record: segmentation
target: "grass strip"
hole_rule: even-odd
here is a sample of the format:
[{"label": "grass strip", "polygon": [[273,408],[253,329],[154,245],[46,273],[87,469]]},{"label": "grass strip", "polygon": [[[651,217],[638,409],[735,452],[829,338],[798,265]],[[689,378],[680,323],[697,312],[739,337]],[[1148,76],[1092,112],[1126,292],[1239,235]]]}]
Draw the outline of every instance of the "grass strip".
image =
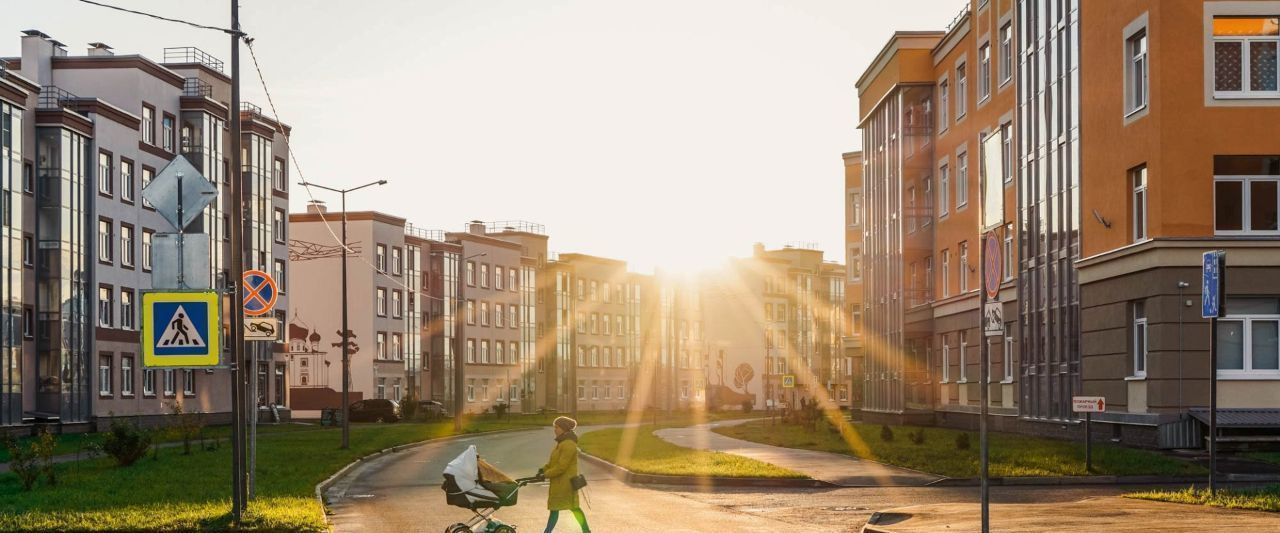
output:
[{"label": "grass strip", "polygon": [[[805,475],[767,463],[727,453],[691,449],[672,444],[654,435],[655,425],[644,425],[632,431],[621,428],[604,429],[588,432],[580,437],[580,445],[584,451],[637,473],[659,475],[709,477],[752,478],[791,478],[808,479]],[[621,457],[627,435],[634,435],[634,446],[628,457]]]},{"label": "grass strip", "polygon": [[1216,495],[1211,495],[1206,488],[1190,487],[1178,490],[1158,490],[1144,491],[1125,494],[1124,497],[1135,499],[1209,506],[1232,509],[1280,512],[1280,485],[1272,485],[1263,488],[1255,489],[1219,489]]},{"label": "grass strip", "polygon": [[[815,432],[798,425],[771,425],[768,419],[715,428],[715,432],[733,438],[776,446],[838,453],[954,478],[977,477],[979,472],[978,433],[942,428],[892,427],[892,440],[882,439],[882,426],[853,423],[842,432],[823,421]],[[1095,443],[1093,447],[1093,472],[1085,471],[1084,443],[1023,435],[990,432],[990,476],[998,477],[1116,475],[1197,475],[1206,472],[1201,466],[1152,451]],[[908,434],[923,435],[923,443],[913,443]],[[962,448],[957,441],[967,441],[967,448]]]}]

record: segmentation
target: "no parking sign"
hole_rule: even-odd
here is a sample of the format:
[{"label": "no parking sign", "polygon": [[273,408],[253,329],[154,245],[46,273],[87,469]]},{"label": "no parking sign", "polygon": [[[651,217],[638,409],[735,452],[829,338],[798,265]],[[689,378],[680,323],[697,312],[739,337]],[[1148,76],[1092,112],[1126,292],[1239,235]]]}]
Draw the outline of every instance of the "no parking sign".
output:
[{"label": "no parking sign", "polygon": [[246,270],[242,279],[244,291],[243,307],[245,316],[259,316],[269,313],[274,307],[279,295],[275,281],[265,272],[258,270]]}]

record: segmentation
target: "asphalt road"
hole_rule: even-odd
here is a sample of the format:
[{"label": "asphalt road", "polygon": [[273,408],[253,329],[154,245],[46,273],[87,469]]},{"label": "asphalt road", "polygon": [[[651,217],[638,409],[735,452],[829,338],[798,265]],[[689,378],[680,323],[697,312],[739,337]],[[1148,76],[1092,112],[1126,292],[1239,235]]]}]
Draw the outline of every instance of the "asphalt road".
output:
[{"label": "asphalt road", "polygon": [[[590,507],[584,506],[593,531],[726,532],[858,531],[872,512],[889,508],[930,503],[977,502],[976,487],[902,487],[822,489],[718,489],[713,492],[697,492],[684,487],[632,487],[613,479],[602,469],[582,460],[580,465],[589,482]],[[554,443],[551,429],[492,434],[434,443],[367,462],[327,491],[334,527],[338,532],[441,532],[451,524],[470,518],[470,510],[447,506],[441,486],[444,465],[474,443],[482,457],[513,477],[531,476],[545,461]],[[1125,487],[1093,486],[1085,487],[992,487],[993,503],[1044,503],[1078,501],[1087,497],[1114,495],[1128,491]],[[498,511],[497,516],[525,531],[540,531],[546,525],[546,485],[531,485],[521,491],[518,505]],[[580,531],[565,512],[556,532]]]}]

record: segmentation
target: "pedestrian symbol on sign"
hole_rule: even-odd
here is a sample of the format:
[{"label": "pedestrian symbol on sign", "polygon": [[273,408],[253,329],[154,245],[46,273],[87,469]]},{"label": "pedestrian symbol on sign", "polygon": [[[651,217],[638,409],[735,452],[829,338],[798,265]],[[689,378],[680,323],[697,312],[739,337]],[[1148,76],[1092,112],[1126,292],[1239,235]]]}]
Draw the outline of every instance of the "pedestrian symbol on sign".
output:
[{"label": "pedestrian symbol on sign", "polygon": [[158,347],[169,346],[186,346],[205,347],[205,342],[196,330],[197,329],[183,305],[178,305],[173,317],[169,322],[168,327],[162,337]]}]

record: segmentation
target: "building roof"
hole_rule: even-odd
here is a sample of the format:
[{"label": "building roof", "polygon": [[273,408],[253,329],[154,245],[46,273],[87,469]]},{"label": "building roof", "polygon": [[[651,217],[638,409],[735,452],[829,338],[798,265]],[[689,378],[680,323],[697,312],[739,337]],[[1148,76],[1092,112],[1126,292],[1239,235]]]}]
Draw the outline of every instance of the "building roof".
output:
[{"label": "building roof", "polygon": [[[1267,428],[1280,428],[1280,409],[1272,408],[1218,408],[1217,413],[1217,425],[1221,428],[1256,429]],[[1189,408],[1189,415],[1208,425],[1210,412],[1207,408]]]}]

